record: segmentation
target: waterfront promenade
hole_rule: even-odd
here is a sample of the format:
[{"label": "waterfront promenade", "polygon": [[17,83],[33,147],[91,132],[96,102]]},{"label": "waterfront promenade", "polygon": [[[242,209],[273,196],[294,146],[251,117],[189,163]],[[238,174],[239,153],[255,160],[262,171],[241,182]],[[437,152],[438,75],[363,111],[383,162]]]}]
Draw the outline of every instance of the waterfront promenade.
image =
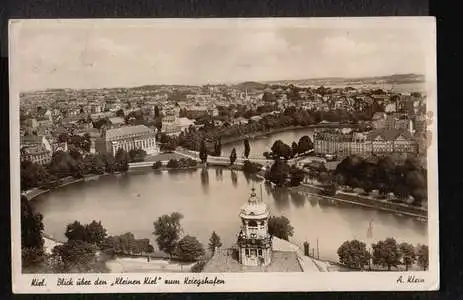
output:
[{"label": "waterfront promenade", "polygon": [[402,203],[395,203],[385,200],[376,199],[372,197],[362,196],[354,193],[350,193],[339,191],[337,191],[335,195],[331,196],[323,195],[323,188],[305,183],[301,183],[299,186],[290,188],[291,190],[304,193],[304,194],[311,195],[330,201],[338,201],[362,206],[395,213],[427,220],[428,216],[427,209],[420,207],[413,206]]}]

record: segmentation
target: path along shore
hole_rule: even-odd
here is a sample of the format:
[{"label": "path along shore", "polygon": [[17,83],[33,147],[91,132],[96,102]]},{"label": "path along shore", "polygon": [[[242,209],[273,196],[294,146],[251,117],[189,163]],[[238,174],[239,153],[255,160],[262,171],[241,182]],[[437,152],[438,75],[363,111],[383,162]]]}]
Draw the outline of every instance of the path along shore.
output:
[{"label": "path along shore", "polygon": [[304,183],[302,183],[298,186],[289,188],[293,191],[301,192],[306,194],[315,196],[330,201],[336,201],[353,204],[376,209],[418,218],[427,221],[428,217],[428,213],[427,210],[421,207],[414,207],[406,204],[398,203],[392,203],[386,200],[381,200],[363,196],[357,194],[338,191],[335,195],[331,196],[323,195],[323,188],[317,186]]}]

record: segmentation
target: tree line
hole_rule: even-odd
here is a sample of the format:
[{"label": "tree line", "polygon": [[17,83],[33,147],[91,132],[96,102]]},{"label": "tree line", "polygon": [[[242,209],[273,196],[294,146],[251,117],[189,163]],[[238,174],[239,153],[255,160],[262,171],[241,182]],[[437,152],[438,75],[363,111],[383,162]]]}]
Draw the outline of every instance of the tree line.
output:
[{"label": "tree line", "polygon": [[337,167],[334,173],[336,182],[340,185],[346,185],[355,188],[362,188],[366,193],[370,193],[373,189],[377,189],[380,194],[384,195],[391,192],[403,199],[412,196],[414,200],[413,205],[420,205],[427,196],[427,171],[422,167],[417,158],[411,157],[407,158],[403,163],[398,162],[389,156],[380,157],[375,161],[371,161],[355,155],[352,155],[345,158]]},{"label": "tree line", "polygon": [[21,183],[21,190],[27,190],[36,187],[51,188],[60,184],[62,179],[69,177],[77,178],[82,178],[86,175],[100,175],[105,173],[124,172],[128,170],[128,163],[135,162],[144,161],[146,153],[143,149],[133,149],[128,152],[120,148],[114,157],[111,153],[98,153],[94,154],[88,153],[83,154],[73,147],[68,151],[56,151],[52,157],[50,163],[43,165],[26,160],[21,161],[20,167]]},{"label": "tree line", "polygon": [[[23,271],[33,273],[100,273],[109,271],[106,266],[107,261],[117,255],[154,255],[154,249],[147,239],[136,239],[133,234],[129,232],[121,235],[113,236],[108,236],[107,231],[100,222],[94,221],[85,225],[77,221],[67,225],[65,230],[66,242],[54,246],[50,254],[46,254],[44,247],[44,241],[42,232],[44,228],[42,215],[34,212],[27,198],[22,195],[21,200],[21,242]],[[194,237],[190,235],[181,236],[183,229],[180,222],[183,217],[180,213],[175,212],[169,215],[160,216],[153,224],[154,229],[153,234],[155,235],[159,250],[167,254],[171,259],[187,262],[199,262],[193,270],[199,272],[204,265],[206,252],[203,245]],[[214,230],[211,235],[208,246],[211,253],[218,247],[222,246],[220,238]]]},{"label": "tree line", "polygon": [[[259,120],[248,119],[246,124],[236,124],[226,121],[221,125],[217,125],[212,121],[199,128],[192,126],[181,132],[177,139],[176,145],[181,146],[187,149],[195,151],[199,151],[203,140],[210,140],[215,141],[221,139],[221,140],[237,138],[259,132],[267,132],[276,129],[285,128],[293,126],[306,126],[316,124],[324,120],[334,122],[346,122],[350,121],[354,122],[359,121],[355,112],[349,112],[341,110],[329,111],[313,111],[300,108],[290,107],[282,111],[274,114],[262,115]],[[370,119],[363,117],[361,119]]]},{"label": "tree line", "polygon": [[345,241],[338,249],[339,262],[351,268],[364,270],[367,266],[371,270],[370,259],[374,266],[383,267],[390,271],[392,267],[397,268],[401,265],[405,266],[406,271],[415,263],[424,270],[427,270],[429,263],[429,251],[427,245],[414,245],[407,243],[402,243],[398,244],[394,238],[386,238],[386,239],[373,244],[372,245],[372,254],[368,251],[365,243],[358,240]]}]

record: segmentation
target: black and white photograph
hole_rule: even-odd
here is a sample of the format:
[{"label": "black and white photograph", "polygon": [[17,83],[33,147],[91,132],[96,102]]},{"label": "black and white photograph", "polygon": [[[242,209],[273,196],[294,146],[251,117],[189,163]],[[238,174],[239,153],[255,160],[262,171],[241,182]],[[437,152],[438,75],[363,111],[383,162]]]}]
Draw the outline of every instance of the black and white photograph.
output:
[{"label": "black and white photograph", "polygon": [[12,244],[13,289],[15,293],[274,291],[438,290],[439,286],[437,144],[437,88],[435,19],[430,17],[385,17],[373,18],[152,19],[13,20],[9,21]]}]

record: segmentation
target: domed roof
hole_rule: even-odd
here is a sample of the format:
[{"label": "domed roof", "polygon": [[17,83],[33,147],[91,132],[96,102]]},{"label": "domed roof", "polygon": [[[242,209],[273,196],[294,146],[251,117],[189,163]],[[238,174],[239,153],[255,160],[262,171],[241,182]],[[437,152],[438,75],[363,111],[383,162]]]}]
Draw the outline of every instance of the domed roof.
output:
[{"label": "domed roof", "polygon": [[252,188],[252,191],[247,203],[241,207],[240,213],[240,217],[245,218],[264,218],[269,216],[269,209],[267,204],[262,201],[262,199],[259,199],[256,194],[254,188]]}]

